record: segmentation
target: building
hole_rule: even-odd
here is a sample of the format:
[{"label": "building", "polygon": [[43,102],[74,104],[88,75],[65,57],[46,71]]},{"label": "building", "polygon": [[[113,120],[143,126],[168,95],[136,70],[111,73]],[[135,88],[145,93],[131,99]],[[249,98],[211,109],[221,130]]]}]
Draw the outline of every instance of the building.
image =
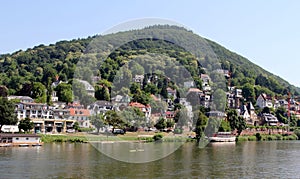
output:
[{"label": "building", "polygon": [[89,109],[91,114],[95,114],[104,113],[109,110],[112,110],[113,109],[113,105],[112,103],[108,101],[100,100],[101,101],[97,101],[92,104],[89,107],[88,105],[88,109]]},{"label": "building", "polygon": [[15,109],[17,117],[20,120],[24,119],[27,117],[31,119],[34,124],[34,132],[37,133],[58,133],[65,132],[69,126],[71,128],[75,121],[71,118],[70,117],[70,109],[65,108],[61,108],[52,106],[48,106],[47,104],[41,103],[35,103],[31,102],[29,103],[25,102],[21,102],[17,104]]},{"label": "building", "polygon": [[271,97],[266,95],[267,94],[262,93],[264,94],[260,94],[258,98],[257,97],[256,106],[257,106],[262,109],[266,107],[271,108],[273,108],[273,104],[272,99]]},{"label": "building", "polygon": [[136,107],[140,109],[145,115],[147,122],[149,122],[151,117],[151,106],[149,104],[145,105],[142,104],[137,102],[132,102],[128,104],[130,105],[128,106],[132,107]]},{"label": "building", "polygon": [[8,98],[7,96],[8,100],[18,100],[23,103],[33,103],[34,101],[31,97],[27,96],[8,96]]},{"label": "building", "polygon": [[84,80],[75,79],[78,81],[83,84],[88,95],[92,96],[93,98],[95,95],[95,90],[93,86],[88,82]]},{"label": "building", "polygon": [[92,127],[91,126],[89,118],[90,116],[90,112],[89,110],[84,108],[84,106],[79,103],[81,102],[72,102],[74,103],[70,103],[67,107],[69,110],[70,111],[70,115],[69,119],[74,120],[72,121],[77,121],[79,123],[79,127],[86,128]]},{"label": "building", "polygon": [[260,114],[259,116],[261,120],[261,125],[276,126],[277,126],[279,122],[277,118],[277,117],[274,116],[274,115],[266,113],[262,113],[264,114]]}]

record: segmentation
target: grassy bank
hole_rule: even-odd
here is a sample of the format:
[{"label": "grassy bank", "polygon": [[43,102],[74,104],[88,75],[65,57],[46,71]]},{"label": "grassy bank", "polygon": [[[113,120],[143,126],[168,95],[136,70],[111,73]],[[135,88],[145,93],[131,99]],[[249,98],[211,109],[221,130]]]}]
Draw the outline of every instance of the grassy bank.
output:
[{"label": "grassy bank", "polygon": [[75,133],[77,134],[57,135],[49,135],[43,134],[45,135],[40,135],[41,137],[42,142],[46,143],[57,142],[63,142],[80,143],[93,142],[116,141],[128,141],[147,142],[161,141],[164,142],[179,142],[194,141],[194,140],[189,138],[178,136],[170,136],[162,134],[145,135],[139,135],[136,133],[131,133],[123,135],[95,135],[79,133]]},{"label": "grassy bank", "polygon": [[265,141],[282,140],[298,140],[298,136],[296,134],[288,135],[277,134],[265,135],[255,134],[257,135],[247,136],[239,136],[237,139],[237,141]]},{"label": "grassy bank", "polygon": [[83,136],[77,136],[61,135],[41,135],[41,141],[45,143],[58,142],[64,142],[79,143],[83,143],[87,142],[87,139]]}]

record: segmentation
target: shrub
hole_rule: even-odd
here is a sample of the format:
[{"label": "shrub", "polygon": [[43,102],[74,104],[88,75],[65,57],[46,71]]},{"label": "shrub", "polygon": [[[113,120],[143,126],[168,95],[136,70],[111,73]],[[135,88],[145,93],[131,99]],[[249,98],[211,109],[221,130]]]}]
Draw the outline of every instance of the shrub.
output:
[{"label": "shrub", "polygon": [[262,137],[260,133],[257,133],[255,134],[256,138],[257,141],[261,141],[262,139]]},{"label": "shrub", "polygon": [[248,141],[256,141],[257,140],[256,136],[249,136],[248,139]]},{"label": "shrub", "polygon": [[178,128],[177,127],[174,131],[174,134],[182,134],[183,132],[183,130]]},{"label": "shrub", "polygon": [[159,133],[160,134],[156,134],[153,136],[153,140],[156,141],[161,141],[163,137],[163,135]]}]

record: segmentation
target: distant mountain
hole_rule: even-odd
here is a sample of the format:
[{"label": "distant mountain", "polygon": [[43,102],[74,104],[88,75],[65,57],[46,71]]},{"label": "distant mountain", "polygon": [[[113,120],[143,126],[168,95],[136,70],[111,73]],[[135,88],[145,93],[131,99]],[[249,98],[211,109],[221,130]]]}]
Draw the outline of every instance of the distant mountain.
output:
[{"label": "distant mountain", "polygon": [[[211,54],[207,54],[203,58],[199,59],[195,58],[188,50],[181,47],[190,47],[204,41],[205,40],[196,34],[181,27],[164,25],[157,25],[138,30],[134,30],[101,36],[97,35],[96,36],[68,41],[61,41],[47,46],[41,45],[22,51],[22,50],[9,54],[0,55],[0,85],[6,86],[9,90],[9,94],[26,95],[30,94],[26,90],[26,85],[35,82],[40,82],[48,89],[58,76],[60,80],[66,81],[73,79],[75,71],[80,71],[81,78],[86,76],[87,80],[91,76],[99,76],[112,82],[117,70],[129,60],[139,54],[144,54],[145,50],[150,53],[157,53],[164,54],[179,61],[191,74],[197,82],[199,75],[205,72],[205,68],[201,68],[203,64],[198,64],[197,60],[206,64],[206,57],[209,58]],[[215,42],[206,39],[205,43],[212,49],[220,63],[221,68],[228,71],[230,77],[227,83],[233,86],[243,87],[247,84],[254,85],[256,96],[263,92],[275,96],[283,96],[290,92],[295,95],[300,95],[300,89],[290,84],[281,78],[267,71],[241,56],[223,47]],[[119,46],[123,42],[129,40],[134,37],[138,39],[140,36],[148,38],[138,40]],[[97,60],[102,59],[107,56],[110,58],[106,61],[103,66],[99,67]],[[209,51],[206,46],[201,49],[196,49],[195,52],[198,53]],[[171,41],[180,42],[180,47]],[[170,39],[169,43],[159,39]],[[151,65],[156,66],[160,64],[159,63]]]}]

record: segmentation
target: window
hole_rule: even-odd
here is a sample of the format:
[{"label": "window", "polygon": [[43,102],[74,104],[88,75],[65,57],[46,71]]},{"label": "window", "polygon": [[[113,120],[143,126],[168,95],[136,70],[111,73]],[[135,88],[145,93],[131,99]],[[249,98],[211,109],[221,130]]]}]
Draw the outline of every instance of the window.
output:
[{"label": "window", "polygon": [[26,138],[26,140],[29,140],[29,138]]},{"label": "window", "polygon": [[16,138],[16,140],[19,140],[19,138]]}]

